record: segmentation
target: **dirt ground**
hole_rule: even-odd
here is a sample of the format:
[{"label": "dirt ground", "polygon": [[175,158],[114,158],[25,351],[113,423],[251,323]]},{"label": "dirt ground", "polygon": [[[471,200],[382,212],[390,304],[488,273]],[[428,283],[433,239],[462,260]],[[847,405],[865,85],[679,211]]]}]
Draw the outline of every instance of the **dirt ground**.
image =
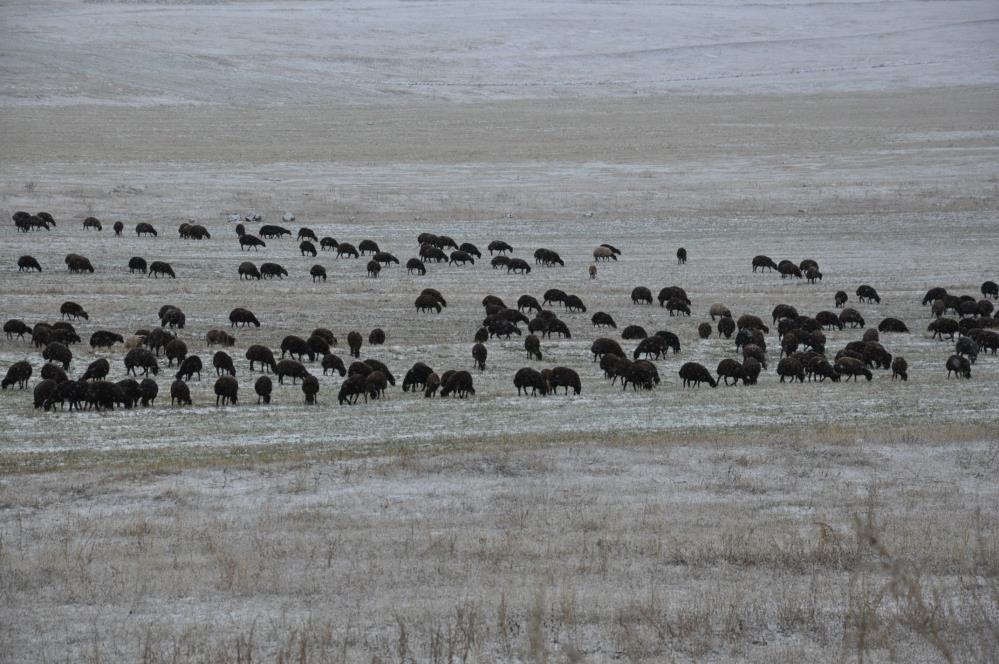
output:
[{"label": "dirt ground", "polygon": [[[212,369],[191,384],[194,407],[171,408],[165,359],[154,408],[47,414],[32,408],[30,390],[0,392],[0,661],[334,661],[605,662],[994,661],[999,648],[999,498],[995,488],[999,359],[982,354],[969,381],[948,379],[943,365],[954,344],[930,339],[922,296],[933,285],[977,297],[983,280],[998,281],[999,111],[993,41],[994,5],[976,2],[775,5],[470,4],[459,21],[450,3],[18,3],[0,6],[5,87],[0,92],[0,213],[48,210],[59,222],[51,232],[0,231],[0,319],[56,320],[66,299],[85,307],[70,375],[103,356],[121,379],[123,348],[95,352],[85,343],[93,331],[153,327],[161,304],[177,304],[188,316],[181,338],[210,365],[204,337],[238,305],[255,311],[263,325],[235,331],[239,406],[215,408]],[[299,386],[276,386],[273,405],[257,406],[245,347],[326,326],[336,333],[344,360],[346,332],[384,328],[387,344],[362,349],[401,377],[416,360],[442,371],[472,368],[471,348],[488,293],[512,302],[554,287],[582,296],[587,313],[560,313],[573,338],[543,340],[544,362],[528,361],[521,338],[488,341],[487,370],[474,372],[474,399],[429,400],[394,387],[380,402],[337,407],[338,376],[320,376],[319,405],[306,407]],[[768,334],[770,368],[755,387],[681,388],[678,366],[738,356],[732,340],[696,336],[713,302],[767,319],[778,302],[808,314],[830,309],[841,288],[871,327],[890,315],[908,323],[911,334],[882,334],[883,345],[910,362],[909,382],[877,370],[872,382],[781,384],[775,374],[778,337]],[[511,276],[482,260],[463,268],[431,264],[423,278],[395,265],[368,279],[363,260],[301,257],[295,240],[274,240],[261,252],[242,253],[225,213],[251,211],[351,243],[370,238],[406,263],[424,230],[484,246],[503,238],[525,259],[541,246],[558,250],[567,265]],[[652,392],[621,392],[591,360],[590,343],[632,324],[676,332],[683,351],[657,363],[664,383]],[[518,398],[512,374],[525,366],[570,366],[581,373],[581,395]],[[690,318],[630,302],[632,287],[683,286],[693,302]],[[750,270],[753,255],[820,262],[824,279],[815,285]],[[236,269],[242,260],[280,262],[290,273],[284,280],[240,282]],[[40,371],[43,358],[27,341],[1,339],[0,369],[26,358]],[[131,256],[171,262],[175,281],[128,274]],[[416,314],[412,301],[424,287],[439,288],[449,303],[440,314]],[[590,281],[593,247],[605,241],[623,250]],[[69,251],[89,256],[97,272],[70,276],[62,263]],[[209,228],[210,241],[180,241],[176,228],[190,219]],[[865,282],[879,289],[881,304],[857,303],[854,290]],[[18,273],[15,260],[26,253],[39,258],[43,273]],[[827,331],[831,354],[863,332]],[[612,314],[618,330],[592,327],[597,310]],[[328,269],[329,281],[313,284],[307,270],[317,262]],[[135,223],[155,225],[158,238],[136,238]],[[101,233],[81,228],[91,214],[105,223]],[[673,257],[681,245],[691,257],[683,267]]]}]

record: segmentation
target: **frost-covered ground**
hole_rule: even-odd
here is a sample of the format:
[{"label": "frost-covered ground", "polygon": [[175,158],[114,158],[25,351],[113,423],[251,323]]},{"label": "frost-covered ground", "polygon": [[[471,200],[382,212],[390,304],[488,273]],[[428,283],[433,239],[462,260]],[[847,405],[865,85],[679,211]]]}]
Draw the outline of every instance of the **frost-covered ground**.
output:
[{"label": "frost-covered ground", "polygon": [[[943,364],[953,345],[929,339],[921,296],[930,285],[975,295],[984,279],[997,280],[999,108],[995,2],[727,3],[693,4],[593,2],[84,3],[11,2],[0,7],[0,218],[21,209],[54,213],[58,229],[24,235],[0,225],[0,319],[55,320],[63,300],[81,302],[92,316],[78,330],[148,328],[162,303],[184,308],[188,349],[208,359],[203,336],[238,305],[255,310],[263,327],[236,331],[240,406],[216,410],[210,370],[193,386],[194,408],[170,408],[165,370],[156,407],[109,413],[42,413],[31,408],[29,391],[0,394],[0,661],[850,661],[994,661],[997,645],[996,401],[999,358],[982,355],[970,381],[947,380]],[[471,345],[486,293],[511,301],[554,286],[582,296],[590,311],[564,315],[574,338],[543,343],[544,363],[528,363],[519,339],[491,342],[472,400],[428,400],[393,389],[381,402],[336,407],[337,377],[323,377],[318,406],[305,407],[299,387],[278,387],[271,407],[256,407],[244,348],[325,326],[343,341],[348,331],[384,327],[389,341],[361,353],[386,362],[399,378],[418,359],[438,369],[471,368]],[[683,360],[714,366],[735,353],[732,341],[695,335],[712,302],[766,317],[778,302],[811,314],[829,308],[842,288],[872,326],[888,315],[909,323],[911,335],[883,335],[886,347],[910,360],[910,382],[780,385],[771,368],[756,387],[681,389],[676,371]],[[356,243],[369,237],[405,261],[423,230],[477,243],[504,238],[524,257],[541,245],[560,251],[567,266],[516,278],[482,266],[434,266],[420,279],[395,266],[368,280],[363,261],[301,258],[294,241],[274,241],[260,254],[242,255],[223,213],[252,209],[273,223],[288,209],[317,233]],[[665,383],[652,393],[624,393],[604,380],[587,352],[595,336],[591,313],[678,333],[683,352],[658,363]],[[512,373],[526,364],[576,367],[584,383],[580,397],[516,398]],[[749,270],[754,254],[819,261],[826,278],[815,286]],[[632,287],[684,286],[694,302],[690,319],[630,303]],[[247,284],[235,276],[241,259],[284,263],[289,279]],[[172,262],[179,278],[159,281],[126,273],[131,255]],[[26,357],[39,369],[41,353],[25,342],[0,339],[0,369]],[[414,313],[412,300],[426,285],[441,289],[450,304],[440,315]],[[624,253],[589,281],[590,250],[603,241]],[[91,257],[98,273],[72,276],[59,268],[70,250]],[[175,228],[190,219],[209,226],[211,241],[180,241]],[[881,305],[857,305],[853,292],[863,282],[879,288]],[[46,269],[41,275],[15,271],[19,255],[34,254]],[[73,376],[97,356],[85,344],[74,348]],[[138,240],[131,229],[141,220],[155,224],[159,238]],[[313,285],[306,272],[315,261],[328,267],[330,281]],[[828,332],[832,353],[862,332]],[[79,222],[90,214],[105,221],[103,233],[84,232]],[[107,353],[116,380],[123,376],[121,347]],[[674,264],[678,245],[691,253],[686,267]]]}]

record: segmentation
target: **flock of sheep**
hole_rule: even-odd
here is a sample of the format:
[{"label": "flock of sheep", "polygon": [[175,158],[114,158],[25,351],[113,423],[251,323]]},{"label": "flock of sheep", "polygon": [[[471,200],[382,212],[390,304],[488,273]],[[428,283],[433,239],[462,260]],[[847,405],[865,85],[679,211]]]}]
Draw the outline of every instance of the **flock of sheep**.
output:
[{"label": "flock of sheep", "polygon": [[[781,382],[872,380],[875,370],[890,370],[892,379],[908,380],[908,362],[883,346],[881,335],[910,332],[904,321],[888,316],[871,328],[857,310],[846,306],[850,295],[840,290],[832,296],[834,308],[808,317],[787,304],[777,304],[770,313],[770,326],[759,315],[745,314],[735,317],[726,305],[715,303],[703,310],[710,318],[697,326],[699,337],[734,337],[736,356],[721,360],[714,373],[700,363],[686,362],[678,370],[683,386],[754,384],[769,367],[768,337],[773,326],[779,352],[775,372]],[[90,317],[79,303],[63,302],[59,322],[29,325],[17,317],[4,322],[7,340],[32,344],[46,361],[33,388],[34,408],[107,409],[153,405],[160,389],[156,380],[164,366],[177,369],[170,387],[171,404],[192,405],[188,381],[200,376],[205,364],[181,339],[187,319],[181,308],[168,304],[158,309],[159,326],[126,334],[97,328],[88,339],[94,350],[124,346],[125,379],[108,381],[113,365],[103,356],[90,363],[76,379],[70,378],[74,344],[83,343],[75,326]],[[270,403],[276,377],[278,384],[300,385],[306,404],[316,404],[321,383],[308,369],[318,361],[324,375],[334,372],[342,378],[337,399],[341,405],[381,398],[397,379],[388,366],[375,359],[359,359],[365,337],[355,330],[345,336],[352,362],[348,365],[333,351],[339,341],[330,329],[318,328],[305,335],[286,335],[278,351],[255,343],[244,350],[251,370],[262,373],[253,384],[258,403]],[[979,354],[999,351],[999,316],[991,300],[999,299],[999,285],[989,280],[980,285],[981,297],[952,294],[940,286],[929,290],[922,299],[933,319],[927,329],[936,338],[954,341],[953,353],[943,362],[947,375],[968,378]],[[569,325],[555,314],[556,306],[567,312],[587,312],[581,297],[553,288],[545,291],[540,301],[527,293],[510,306],[494,294],[483,298],[484,317],[474,334],[473,369],[486,371],[489,339],[522,336],[528,360],[543,362],[542,339],[573,337]],[[681,339],[667,329],[651,333],[636,324],[623,327],[620,339],[637,344],[630,354],[610,336],[596,337],[589,350],[607,379],[626,388],[652,390],[662,381],[655,361],[681,352]],[[304,226],[297,231],[298,251],[305,257],[328,251],[345,260],[368,256],[367,275],[372,278],[400,260],[368,239],[355,245],[318,236]],[[461,369],[438,372],[418,361],[403,375],[402,390],[462,398],[475,395],[473,372]],[[426,275],[427,263],[473,264],[484,256],[473,243],[459,244],[448,236],[423,233],[418,236],[418,255],[404,264],[409,274]],[[217,406],[239,403],[239,386],[231,353],[237,338],[221,327],[205,334],[207,347],[219,346],[210,359],[217,378],[214,388]],[[525,365],[512,378],[518,394],[582,393],[579,372],[563,365],[541,370]],[[690,316],[696,308],[684,289],[669,285],[655,294],[647,287],[635,287],[630,296],[634,306],[651,306],[654,300],[672,316]],[[776,262],[762,254],[752,259],[752,271],[775,271],[784,279],[823,280],[816,260]],[[255,252],[293,233],[278,225],[261,225],[253,235],[239,222],[235,230],[241,252]],[[512,245],[496,239],[487,246],[491,268],[514,274],[530,274],[533,265],[513,255]],[[238,266],[238,279],[282,279],[290,273],[279,263],[244,261]],[[13,214],[15,228],[24,233],[57,228],[56,220],[47,212]],[[135,256],[128,261],[127,271],[154,277],[177,278],[172,265]],[[24,359],[8,367],[1,387],[27,388],[34,372],[31,363]],[[415,311],[433,315],[449,305],[442,293],[427,287],[414,300]],[[825,330],[855,328],[862,336],[833,353],[827,352]],[[598,262],[617,261],[622,251],[608,243],[594,248],[590,276],[596,278]],[[541,247],[533,253],[535,267],[559,267],[565,264],[558,252]],[[252,311],[240,307],[229,312],[229,328],[262,324]],[[177,231],[186,240],[209,240],[212,234],[202,225],[184,222]],[[93,273],[95,268],[85,256],[69,253],[64,260],[70,273]],[[876,288],[864,283],[854,291],[858,302],[881,304]],[[594,329],[619,329],[611,314],[596,311],[590,319]],[[43,271],[43,265],[27,254],[16,261],[19,271]],[[308,271],[313,281],[327,281],[326,269],[317,263]],[[369,346],[385,343],[385,331],[376,328],[368,334]],[[133,230],[140,236],[158,236],[152,224],[138,223]],[[82,227],[99,233],[104,227],[98,219],[88,216]],[[676,252],[678,264],[688,261],[685,248]],[[116,236],[126,231],[121,221],[112,226]]]}]

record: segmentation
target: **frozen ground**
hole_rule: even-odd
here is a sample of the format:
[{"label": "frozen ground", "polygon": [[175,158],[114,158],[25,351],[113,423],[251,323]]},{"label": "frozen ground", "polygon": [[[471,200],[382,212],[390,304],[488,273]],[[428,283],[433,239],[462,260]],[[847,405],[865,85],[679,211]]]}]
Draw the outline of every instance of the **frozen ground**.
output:
[{"label": "frozen ground", "polygon": [[[170,408],[165,373],[157,406],[140,412],[42,414],[31,409],[29,392],[0,393],[0,661],[649,661],[995,661],[998,610],[996,458],[999,359],[983,355],[968,381],[947,380],[943,365],[952,344],[929,340],[921,294],[933,284],[974,295],[984,279],[996,280],[999,123],[994,2],[854,3],[141,3],[13,2],[0,6],[0,218],[20,209],[52,211],[59,229],[25,235],[0,225],[0,319],[55,320],[62,301],[75,299],[92,314],[80,333],[148,327],[164,302],[184,308],[189,349],[207,359],[203,338],[235,306],[249,306],[264,326],[235,333],[241,405],[217,410],[208,373],[194,386],[194,408]],[[256,407],[244,348],[326,325],[343,341],[348,330],[386,329],[388,344],[361,353],[385,361],[399,377],[418,359],[438,369],[471,368],[471,339],[488,292],[510,301],[555,286],[582,296],[590,312],[564,315],[574,339],[544,342],[545,363],[576,367],[584,380],[580,397],[516,398],[511,375],[527,362],[520,340],[489,342],[488,369],[475,375],[477,396],[467,401],[426,400],[394,390],[378,404],[336,407],[337,378],[323,377],[318,406],[305,407],[299,387],[278,388],[271,407]],[[770,370],[755,388],[681,389],[676,371],[683,360],[715,365],[735,344],[694,333],[713,301],[764,316],[780,301],[814,314],[863,282],[879,288],[882,304],[858,306],[870,325],[896,315],[913,330],[883,340],[910,362],[910,382],[780,385]],[[375,240],[405,262],[424,229],[479,244],[506,238],[521,257],[544,245],[560,251],[568,265],[515,278],[483,266],[431,267],[422,279],[394,267],[369,280],[362,261],[301,258],[293,241],[276,241],[258,255],[242,255],[222,212],[252,209],[274,223],[288,209],[321,236]],[[653,393],[624,393],[606,383],[586,352],[595,336],[589,316],[599,309],[619,322],[678,332],[684,351],[658,364],[665,383]],[[749,270],[753,254],[820,261],[826,279],[813,286]],[[695,303],[689,320],[629,302],[633,286],[684,286]],[[283,281],[240,283],[235,266],[243,259],[282,262],[292,275]],[[158,281],[126,273],[132,255],[173,262],[178,280]],[[450,306],[440,315],[414,314],[412,300],[427,285],[444,291]],[[0,339],[0,367],[41,355],[27,343]],[[625,252],[589,281],[590,251],[603,241]],[[70,250],[90,256],[98,273],[71,276],[59,268]],[[210,242],[180,242],[175,227],[191,218],[211,228]],[[20,274],[14,264],[24,252],[40,258],[43,274]],[[154,223],[161,237],[139,240],[131,230],[138,220]],[[330,282],[312,285],[306,271],[316,261],[328,267]],[[74,347],[74,376],[95,356],[85,345]],[[861,334],[829,332],[832,352]],[[99,235],[79,227],[88,214],[106,222]],[[116,380],[123,374],[121,347],[108,354]],[[674,265],[678,245],[691,252],[688,266]],[[126,222],[125,238],[110,235],[114,220]]]}]

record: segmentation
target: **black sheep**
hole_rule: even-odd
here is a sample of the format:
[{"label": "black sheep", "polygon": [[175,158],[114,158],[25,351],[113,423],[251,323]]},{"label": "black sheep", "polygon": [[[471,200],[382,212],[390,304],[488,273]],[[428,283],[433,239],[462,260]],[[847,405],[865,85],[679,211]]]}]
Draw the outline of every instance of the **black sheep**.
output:
[{"label": "black sheep", "polygon": [[31,365],[26,361],[18,361],[9,367],[4,378],[0,384],[0,389],[5,389],[10,386],[17,385],[19,389],[25,389],[33,371]]},{"label": "black sheep", "polygon": [[193,355],[187,357],[180,363],[178,371],[176,375],[176,379],[186,381],[191,379],[196,372],[199,382],[201,378],[201,371],[203,367],[202,361],[199,356]]},{"label": "black sheep", "polygon": [[707,368],[700,364],[695,362],[688,362],[682,365],[678,373],[683,381],[683,386],[686,387],[690,386],[695,387],[699,386],[701,382],[706,382],[713,388],[717,387],[717,383]]},{"label": "black sheep", "polygon": [[171,384],[171,406],[175,403],[182,406],[185,405],[192,405],[190,390],[186,383],[178,379]]},{"label": "black sheep", "polygon": [[255,381],[254,388],[255,392],[258,396],[257,404],[269,404],[271,400],[271,396],[273,385],[271,378],[267,376],[261,376]]},{"label": "black sheep", "polygon": [[475,367],[482,371],[484,371],[486,367],[486,361],[488,352],[485,345],[476,342],[472,349],[472,354]]},{"label": "black sheep", "polygon": [[229,404],[233,405],[237,405],[238,401],[238,383],[234,377],[228,375],[218,378],[213,389],[216,396],[216,406]]},{"label": "black sheep", "polygon": [[216,351],[213,356],[213,367],[215,368],[217,376],[221,376],[225,374],[235,376],[236,373],[232,357],[224,351]]}]

